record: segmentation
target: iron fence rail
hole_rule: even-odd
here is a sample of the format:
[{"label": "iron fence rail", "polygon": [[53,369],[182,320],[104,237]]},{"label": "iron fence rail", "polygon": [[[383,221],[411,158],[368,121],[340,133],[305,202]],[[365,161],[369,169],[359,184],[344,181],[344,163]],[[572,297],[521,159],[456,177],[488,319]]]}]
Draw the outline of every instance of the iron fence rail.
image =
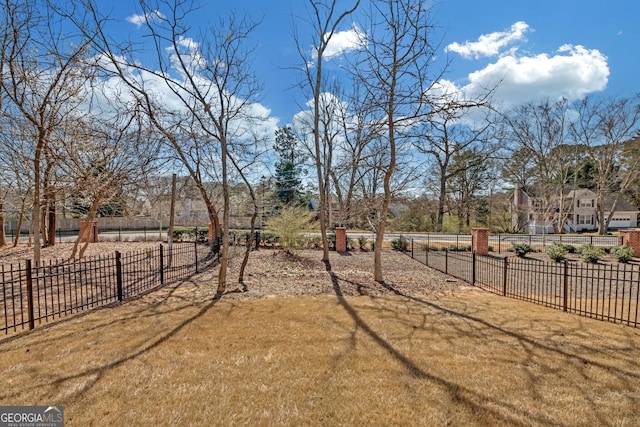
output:
[{"label": "iron fence rail", "polygon": [[[618,237],[611,235],[607,236],[591,235],[565,235],[561,234],[537,235],[513,234],[491,234],[489,237],[489,245],[492,251],[499,253],[507,252],[512,248],[513,244],[524,243],[528,244],[533,248],[537,250],[543,250],[548,246],[556,242],[575,246],[590,245],[602,247],[610,247],[618,245]],[[423,248],[428,247],[432,250],[442,250],[446,248],[452,251],[456,250],[458,251],[471,250],[472,238],[471,234],[426,233],[424,234],[412,234],[409,238],[414,239],[416,244]],[[392,234],[388,235],[388,239],[401,238],[403,234]]]},{"label": "iron fence rail", "polygon": [[30,259],[18,264],[0,265],[0,332],[7,334],[28,328],[79,312],[106,305],[139,295],[157,287],[184,279],[219,262],[219,253],[214,253],[210,245],[199,242],[174,243],[170,249],[164,245],[143,250],[84,258],[80,260],[50,260],[35,266]]},{"label": "iron fence rail", "polygon": [[607,263],[594,264],[577,261],[554,262],[535,259],[492,255],[482,256],[466,251],[449,250],[448,246],[440,250],[434,250],[434,246],[412,239],[407,254],[430,267],[496,294],[531,302],[567,312],[598,319],[638,327],[638,312],[640,308],[640,268],[637,264]]}]

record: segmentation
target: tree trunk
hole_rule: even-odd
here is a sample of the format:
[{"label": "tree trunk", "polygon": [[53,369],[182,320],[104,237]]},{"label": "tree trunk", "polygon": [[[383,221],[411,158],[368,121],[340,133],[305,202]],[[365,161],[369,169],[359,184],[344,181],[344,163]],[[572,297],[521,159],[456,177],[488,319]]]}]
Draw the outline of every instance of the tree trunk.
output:
[{"label": "tree trunk", "polygon": [[41,230],[41,223],[40,219],[41,207],[41,203],[40,199],[41,195],[41,185],[40,166],[42,150],[44,145],[44,131],[40,128],[38,143],[36,148],[33,162],[34,168],[34,183],[33,206],[32,223],[34,242],[34,260],[35,266],[39,265],[41,257],[41,242],[40,238]]},{"label": "tree trunk", "polygon": [[[382,266],[382,255],[381,253],[383,244],[387,218],[391,197],[391,180],[396,164],[395,135],[395,128],[393,120],[393,113],[394,109],[393,102],[390,103],[388,116],[389,120],[388,127],[390,159],[389,164],[385,173],[383,184],[384,196],[381,208],[381,215],[379,219],[378,224],[374,253],[374,280],[380,283],[384,282]],[[393,90],[389,98],[393,100]],[[396,86],[392,84],[392,89]]]},{"label": "tree trunk", "polygon": [[[253,243],[252,239],[255,233],[255,227],[257,218],[260,212],[255,191],[246,177],[246,176],[232,155],[228,155],[229,158],[241,177],[248,189],[253,206],[253,213],[251,219],[249,236],[247,238],[245,250],[238,277],[238,283],[245,285],[244,284],[244,275],[251,251],[251,247]],[[246,284],[244,288],[246,291]]]},{"label": "tree trunk", "polygon": [[[167,238],[168,244],[168,261],[167,266],[171,267],[172,263],[173,237],[175,218],[176,191],[176,186],[177,176],[174,172],[172,175],[172,187],[171,196],[170,211],[169,226]],[[198,239],[197,233],[195,239]]]},{"label": "tree trunk", "polygon": [[5,224],[4,207],[3,201],[0,198],[0,247],[5,246],[6,244]]},{"label": "tree trunk", "polygon": [[229,259],[229,247],[230,205],[229,186],[228,182],[227,159],[227,146],[224,137],[220,140],[221,146],[222,185],[223,189],[223,224],[222,247],[220,260],[220,266],[218,280],[218,285],[215,298],[220,298],[226,290],[227,270]]},{"label": "tree trunk", "polygon": [[24,221],[24,202],[23,200],[23,205],[19,215],[19,217],[14,238],[13,245],[14,249],[18,245],[21,232],[22,225]]},{"label": "tree trunk", "polygon": [[[92,227],[92,224],[95,219],[97,210],[99,205],[102,200],[102,194],[98,193],[94,199],[91,206],[86,218],[85,219],[85,227]],[[75,242],[73,247],[72,252],[69,257],[69,260],[73,260],[78,252],[78,247],[85,233],[85,229],[81,227],[80,232]],[[83,258],[89,243],[90,237],[92,231],[89,229],[89,235],[85,241],[79,253],[79,259]]]},{"label": "tree trunk", "polygon": [[446,179],[445,172],[441,172],[440,181],[440,185],[438,201],[437,217],[436,232],[442,232],[443,226],[444,208],[446,197]]},{"label": "tree trunk", "polygon": [[314,144],[316,168],[320,201],[319,202],[319,218],[321,235],[323,252],[322,258],[322,262],[329,263],[329,251],[327,235],[327,207],[326,190],[324,184],[322,161],[320,146],[319,123],[319,104],[322,60],[319,56],[316,83],[314,94]]},{"label": "tree trunk", "polygon": [[56,197],[55,192],[51,191],[48,196],[47,199],[46,217],[47,221],[47,239],[46,237],[47,246],[54,246],[56,239]]},{"label": "tree trunk", "polygon": [[47,216],[47,206],[48,204],[45,199],[44,207],[43,205],[41,208],[41,217],[40,219],[42,235],[42,246],[47,248],[48,244],[48,239]]},{"label": "tree trunk", "polygon": [[255,224],[259,213],[258,206],[254,193],[252,189],[250,189],[252,199],[254,206],[254,211],[251,218],[250,229],[249,234],[247,238],[244,256],[241,264],[238,279],[238,283],[244,284],[244,275],[249,258],[251,250],[253,243],[253,237],[255,233]]}]

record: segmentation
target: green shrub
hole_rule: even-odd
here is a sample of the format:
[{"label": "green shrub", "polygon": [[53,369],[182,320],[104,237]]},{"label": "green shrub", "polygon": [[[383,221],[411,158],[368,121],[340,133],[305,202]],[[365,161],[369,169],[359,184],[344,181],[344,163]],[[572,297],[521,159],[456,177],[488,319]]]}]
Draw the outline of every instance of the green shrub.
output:
[{"label": "green shrub", "polygon": [[309,236],[307,239],[307,247],[311,248],[312,249],[318,249],[322,247],[322,237],[320,236],[312,235],[314,236]]},{"label": "green shrub", "polygon": [[449,251],[453,252],[460,251],[458,252],[471,251],[472,249],[472,247],[468,245],[467,246],[463,246],[455,245],[451,244],[453,245],[449,245],[448,250]]},{"label": "green shrub", "polygon": [[612,247],[610,251],[611,255],[619,261],[617,262],[627,263],[632,259],[635,252],[635,249],[625,245],[620,246]]},{"label": "green shrub", "polygon": [[558,262],[565,260],[568,250],[565,245],[556,242],[546,248],[546,253],[549,257],[551,259]]},{"label": "green shrub", "polygon": [[524,257],[529,253],[533,252],[533,248],[528,244],[524,243],[512,243],[512,249],[515,254],[519,257]]},{"label": "green shrub", "polygon": [[586,245],[582,247],[581,246],[580,251],[581,257],[583,261],[591,263],[597,263],[603,256],[604,252],[601,248],[590,245]]},{"label": "green shrub", "polygon": [[355,248],[355,240],[352,238],[347,237],[347,243],[346,241],[347,249],[348,251],[356,249]]},{"label": "green shrub", "polygon": [[359,248],[361,251],[365,251],[367,246],[368,240],[366,236],[361,235],[361,236],[358,237],[358,242]]},{"label": "green shrub", "polygon": [[404,252],[408,250],[409,242],[404,236],[400,236],[399,238],[393,239],[391,243],[394,250],[400,251]]},{"label": "green shrub", "polygon": [[204,242],[208,241],[208,228],[204,227],[194,227],[183,226],[179,227],[174,227],[172,237],[174,241],[192,241],[196,238],[198,242]]},{"label": "green shrub", "polygon": [[300,248],[304,242],[304,232],[313,230],[313,218],[307,209],[298,207],[286,207],[281,210],[280,216],[271,218],[266,222],[265,227],[268,232],[273,234],[277,237],[282,248],[286,250],[294,250]]},{"label": "green shrub", "polygon": [[329,233],[328,235],[327,233],[328,246],[329,244],[329,249],[334,250],[336,249],[336,237],[335,233]]},{"label": "green shrub", "polygon": [[271,232],[266,231],[262,231],[260,234],[260,238],[261,244],[262,245],[266,247],[273,247],[277,245],[279,241],[278,237],[273,233]]}]

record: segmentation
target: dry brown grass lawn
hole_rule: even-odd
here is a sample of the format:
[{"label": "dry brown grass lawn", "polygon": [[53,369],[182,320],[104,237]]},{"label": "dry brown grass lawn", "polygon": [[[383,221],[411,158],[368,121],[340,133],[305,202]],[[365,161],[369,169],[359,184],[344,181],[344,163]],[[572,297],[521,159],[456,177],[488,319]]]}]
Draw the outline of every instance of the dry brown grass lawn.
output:
[{"label": "dry brown grass lawn", "polygon": [[[315,261],[285,260],[261,251],[273,270],[253,270],[251,278],[257,284],[260,276],[277,282],[276,269],[288,274],[285,281],[322,281],[324,291],[313,295],[257,295],[250,279],[247,293],[232,293],[215,303],[208,298],[207,275],[117,307],[102,309],[0,342],[0,370],[4,387],[0,390],[0,405],[63,404],[68,426],[111,425],[490,425],[622,426],[640,424],[640,330],[583,318],[461,286],[449,291],[408,293],[396,279],[386,284],[387,293],[369,291],[370,279],[343,272],[344,266],[336,259],[333,275],[319,270]],[[404,270],[421,271],[428,277],[434,273],[407,258]],[[353,258],[359,263],[367,259],[367,254]]]}]

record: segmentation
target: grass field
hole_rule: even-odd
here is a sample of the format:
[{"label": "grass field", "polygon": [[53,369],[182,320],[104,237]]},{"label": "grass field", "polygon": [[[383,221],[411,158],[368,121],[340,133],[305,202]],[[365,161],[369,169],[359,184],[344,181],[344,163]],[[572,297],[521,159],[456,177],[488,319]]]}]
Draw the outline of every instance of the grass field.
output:
[{"label": "grass field", "polygon": [[[332,278],[336,295],[273,297],[245,300],[223,299],[217,302],[188,297],[189,292],[165,291],[119,306],[102,309],[0,342],[1,405],[64,405],[67,426],[140,425],[464,425],[627,426],[640,424],[640,330],[588,319],[464,287],[453,295],[429,296],[340,296],[341,279]],[[181,287],[197,287],[199,283],[189,282]]]}]

